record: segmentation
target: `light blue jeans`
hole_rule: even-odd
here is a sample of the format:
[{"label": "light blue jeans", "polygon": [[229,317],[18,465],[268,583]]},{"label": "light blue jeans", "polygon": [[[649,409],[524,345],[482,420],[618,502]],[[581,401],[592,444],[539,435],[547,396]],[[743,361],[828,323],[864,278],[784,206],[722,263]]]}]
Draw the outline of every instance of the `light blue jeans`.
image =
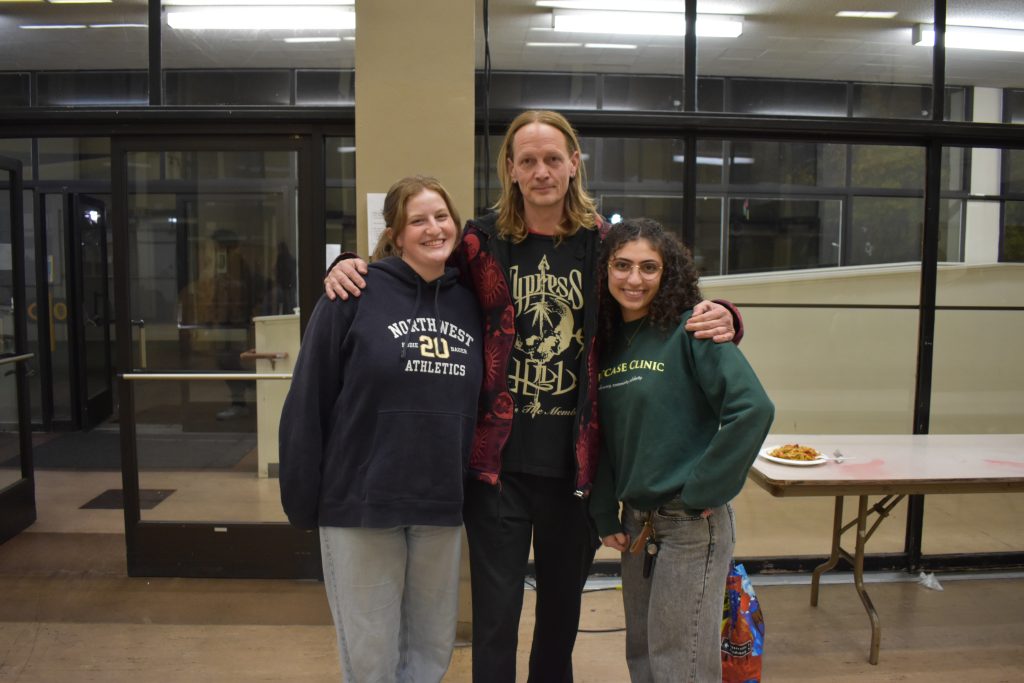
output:
[{"label": "light blue jeans", "polygon": [[[654,512],[653,519],[659,550],[650,578],[642,577],[643,553],[622,555],[623,598],[626,621],[626,657],[632,683],[721,683],[721,625],[726,579],[735,544],[733,513],[730,505],[715,508],[707,519],[687,512],[679,504],[671,503]],[[623,515],[624,526],[631,539],[638,535],[644,514],[625,505]]]},{"label": "light blue jeans", "polygon": [[409,526],[385,529],[320,527],[320,537],[325,587],[337,633],[343,681],[347,683],[403,683],[440,682],[448,667],[454,644],[458,604],[458,586],[461,545],[461,527]]}]

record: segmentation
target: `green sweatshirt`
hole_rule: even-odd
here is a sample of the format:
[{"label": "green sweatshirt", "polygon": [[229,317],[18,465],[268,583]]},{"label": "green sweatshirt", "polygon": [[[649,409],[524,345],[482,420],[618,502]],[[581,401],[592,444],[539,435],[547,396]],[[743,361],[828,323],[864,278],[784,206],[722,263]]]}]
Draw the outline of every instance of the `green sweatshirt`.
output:
[{"label": "green sweatshirt", "polygon": [[638,510],[654,510],[681,494],[682,505],[696,511],[723,505],[738,494],[771,426],[775,410],[749,363],[735,345],[696,339],[683,328],[693,311],[687,312],[678,328],[667,334],[654,328],[644,319],[624,324],[612,345],[603,355],[599,380],[599,403],[602,451],[590,506],[600,537],[620,532],[619,500]]}]

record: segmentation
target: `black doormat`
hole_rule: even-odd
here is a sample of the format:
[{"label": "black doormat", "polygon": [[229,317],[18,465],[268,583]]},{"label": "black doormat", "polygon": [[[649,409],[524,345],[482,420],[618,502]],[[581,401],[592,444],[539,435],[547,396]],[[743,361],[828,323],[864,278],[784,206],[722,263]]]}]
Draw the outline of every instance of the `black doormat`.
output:
[{"label": "black doormat", "polygon": [[[108,489],[93,499],[81,506],[80,509],[123,509],[124,505],[123,489]],[[174,489],[165,490],[149,489],[139,489],[140,509],[145,510],[153,509],[175,491]]]},{"label": "black doormat", "polygon": [[[233,467],[258,446],[256,434],[243,432],[190,434],[168,432],[156,434],[139,434],[137,438],[137,453],[140,472],[150,469],[225,469]],[[39,469],[121,470],[120,434],[116,431],[96,430],[89,432],[70,432],[33,447],[34,466]]]}]

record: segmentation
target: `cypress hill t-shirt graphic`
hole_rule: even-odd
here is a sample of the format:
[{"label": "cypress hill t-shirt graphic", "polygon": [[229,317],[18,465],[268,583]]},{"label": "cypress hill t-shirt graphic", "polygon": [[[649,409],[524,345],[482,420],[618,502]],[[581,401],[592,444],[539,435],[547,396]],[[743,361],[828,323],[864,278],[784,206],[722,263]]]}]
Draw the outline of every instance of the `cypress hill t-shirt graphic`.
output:
[{"label": "cypress hill t-shirt graphic", "polygon": [[548,255],[542,255],[535,272],[527,275],[522,274],[519,266],[510,267],[510,282],[517,315],[517,335],[510,368],[509,388],[520,397],[517,407],[519,411],[531,416],[554,415],[575,415],[575,391],[578,385],[577,373],[582,345],[582,328],[577,322],[575,314],[583,308],[582,271],[574,269],[561,276],[552,273]]},{"label": "cypress hill t-shirt graphic", "polygon": [[466,376],[466,365],[464,361],[475,341],[475,337],[461,328],[445,320],[439,320],[432,317],[414,317],[388,324],[388,329],[392,336],[411,351],[415,349],[417,353],[407,353],[404,371],[409,372],[459,376]]},{"label": "cypress hill t-shirt graphic", "polygon": [[572,473],[572,428],[576,414],[583,345],[583,261],[575,246],[578,241],[574,236],[555,244],[553,238],[531,234],[513,250],[508,272],[508,281],[516,312],[516,338],[509,365],[508,386],[515,403],[513,426],[503,456],[503,469],[545,476],[563,477]]}]

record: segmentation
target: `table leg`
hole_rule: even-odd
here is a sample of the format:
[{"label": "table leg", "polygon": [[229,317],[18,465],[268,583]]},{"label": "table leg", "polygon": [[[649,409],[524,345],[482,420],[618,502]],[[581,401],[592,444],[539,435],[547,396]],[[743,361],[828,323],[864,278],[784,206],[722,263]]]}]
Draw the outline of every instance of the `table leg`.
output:
[{"label": "table leg", "polygon": [[881,631],[879,617],[868,594],[865,589],[863,578],[865,547],[867,535],[866,530],[866,525],[868,509],[868,496],[860,496],[858,506],[857,530],[854,560],[854,581],[857,592],[868,614],[871,624],[872,635],[869,656],[869,664],[877,665],[879,657],[880,639]]},{"label": "table leg", "polygon": [[835,501],[834,519],[831,554],[828,560],[813,570],[811,589],[811,606],[817,606],[818,601],[820,576],[825,572],[834,568],[838,562],[840,555],[842,528],[843,496],[836,496]]}]

